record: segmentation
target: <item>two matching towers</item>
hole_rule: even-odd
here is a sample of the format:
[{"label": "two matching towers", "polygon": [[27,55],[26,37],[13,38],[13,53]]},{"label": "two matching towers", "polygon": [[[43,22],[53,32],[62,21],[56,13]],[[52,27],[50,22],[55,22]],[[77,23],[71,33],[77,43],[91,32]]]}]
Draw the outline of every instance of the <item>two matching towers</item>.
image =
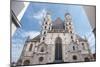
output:
[{"label": "two matching towers", "polygon": [[[51,18],[51,14],[47,12],[45,16],[43,18],[42,25],[41,34],[41,38],[40,42],[44,42],[45,40],[45,36],[47,35],[48,31],[53,31],[54,30],[52,25],[53,23]],[[72,18],[70,14],[71,13],[66,13],[65,16],[63,23],[64,21],[64,29],[63,33],[67,33],[65,32],[72,34],[74,33],[72,22]]]}]

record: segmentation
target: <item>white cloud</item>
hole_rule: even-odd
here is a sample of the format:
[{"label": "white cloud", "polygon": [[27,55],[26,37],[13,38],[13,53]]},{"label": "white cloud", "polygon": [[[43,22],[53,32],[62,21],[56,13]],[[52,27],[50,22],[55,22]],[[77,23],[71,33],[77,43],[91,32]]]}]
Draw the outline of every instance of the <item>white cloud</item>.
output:
[{"label": "white cloud", "polygon": [[41,33],[37,31],[29,31],[27,32],[21,29],[22,30],[19,30],[16,34],[17,37],[13,38],[12,41],[12,61],[16,62],[18,60],[21,53],[24,45],[25,43],[26,38],[29,36],[30,38],[31,39],[35,37]]},{"label": "white cloud", "polygon": [[33,38],[41,33],[38,31],[27,31],[27,32],[21,29],[16,33],[16,35],[17,37],[22,38],[27,38],[28,37]]},{"label": "white cloud", "polygon": [[13,44],[12,47],[12,62],[15,61],[13,62],[17,62],[17,60],[18,60],[21,53],[24,45],[23,45],[19,43],[20,44]]},{"label": "white cloud", "polygon": [[23,43],[23,40],[19,38],[14,38],[16,39],[12,39],[12,43],[15,44],[19,43]]},{"label": "white cloud", "polygon": [[40,34],[40,32],[34,31],[31,31],[23,33],[26,34],[24,36],[28,37],[29,35],[30,39],[31,39],[35,37]]},{"label": "white cloud", "polygon": [[33,18],[39,20],[39,24],[41,25],[43,23],[41,23],[43,16],[44,18],[47,12],[47,10],[45,9],[43,9],[39,11],[38,12],[33,14]]},{"label": "white cloud", "polygon": [[88,38],[89,46],[90,48],[92,53],[96,52],[95,51],[95,44],[96,46],[95,41],[95,37],[93,33],[91,32],[90,32],[86,34],[87,40]]}]

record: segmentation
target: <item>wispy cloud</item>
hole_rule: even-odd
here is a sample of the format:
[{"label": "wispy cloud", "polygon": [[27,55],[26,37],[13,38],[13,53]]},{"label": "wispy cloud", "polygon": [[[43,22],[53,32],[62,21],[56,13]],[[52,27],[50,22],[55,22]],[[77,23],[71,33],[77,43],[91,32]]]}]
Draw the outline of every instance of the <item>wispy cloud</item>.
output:
[{"label": "wispy cloud", "polygon": [[41,33],[37,31],[29,31],[27,32],[21,29],[20,30],[19,29],[15,35],[16,36],[12,38],[12,61],[16,62],[18,59],[22,51],[23,47],[25,43],[25,40],[28,38],[26,37],[30,37],[30,39],[31,39],[35,37]]},{"label": "wispy cloud", "polygon": [[[38,35],[41,33],[37,31],[29,31],[29,32],[25,32],[24,34],[26,35],[24,35],[25,37],[28,37],[29,36],[31,40],[32,38],[36,37]],[[23,36],[23,35],[22,36]]]},{"label": "wispy cloud", "polygon": [[[21,29],[17,31],[14,36],[17,36],[17,38],[24,38],[29,37],[33,38],[41,33],[38,31],[25,31],[22,29]],[[15,37],[15,39],[16,39],[16,38]]]},{"label": "wispy cloud", "polygon": [[47,12],[47,10],[45,9],[43,9],[39,11],[38,12],[33,14],[33,18],[39,20],[39,24],[41,25],[43,23],[41,23],[44,16],[45,18],[45,16]]},{"label": "wispy cloud", "polygon": [[96,46],[95,41],[95,37],[93,33],[94,32],[89,32],[86,34],[87,40],[88,38],[89,46],[90,48],[92,53],[96,52],[95,51],[95,44]]}]

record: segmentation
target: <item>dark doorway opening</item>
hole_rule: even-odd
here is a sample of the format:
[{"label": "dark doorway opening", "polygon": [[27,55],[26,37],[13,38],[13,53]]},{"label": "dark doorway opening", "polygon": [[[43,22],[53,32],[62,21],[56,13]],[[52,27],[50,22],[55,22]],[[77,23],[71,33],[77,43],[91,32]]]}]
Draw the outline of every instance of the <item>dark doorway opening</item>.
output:
[{"label": "dark doorway opening", "polygon": [[23,64],[26,66],[27,66],[31,63],[30,62],[29,60],[25,60]]},{"label": "dark doorway opening", "polygon": [[89,62],[90,60],[87,56],[85,59],[84,57],[85,62]]}]

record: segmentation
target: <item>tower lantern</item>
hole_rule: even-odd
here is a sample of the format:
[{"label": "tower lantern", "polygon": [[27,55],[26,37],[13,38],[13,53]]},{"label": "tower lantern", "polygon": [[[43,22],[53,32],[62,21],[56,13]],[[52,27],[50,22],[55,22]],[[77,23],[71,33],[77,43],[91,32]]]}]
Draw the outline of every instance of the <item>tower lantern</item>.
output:
[{"label": "tower lantern", "polygon": [[71,13],[66,13],[65,16],[65,31],[69,33],[73,33],[73,29],[72,22],[72,18],[70,14]]}]

